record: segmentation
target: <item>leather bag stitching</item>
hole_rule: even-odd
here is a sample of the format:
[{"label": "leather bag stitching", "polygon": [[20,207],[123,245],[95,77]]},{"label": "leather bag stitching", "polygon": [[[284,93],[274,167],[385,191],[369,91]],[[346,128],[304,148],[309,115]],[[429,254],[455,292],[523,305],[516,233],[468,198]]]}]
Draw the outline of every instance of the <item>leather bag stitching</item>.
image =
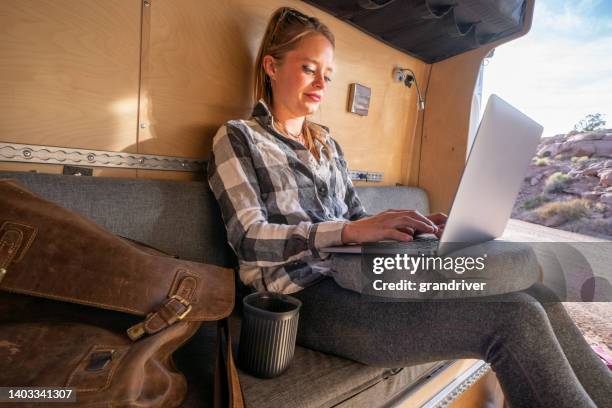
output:
[{"label": "leather bag stitching", "polygon": [[[30,248],[36,237],[38,232],[38,228],[30,225],[20,223],[13,221],[5,221],[0,228],[0,233],[5,229],[7,229],[12,226],[17,228],[22,233],[26,239],[25,243],[21,242],[20,248],[17,249],[17,253],[15,258],[13,259],[13,263],[16,263],[20,261],[24,258],[25,254]],[[28,234],[24,233],[28,231]]]},{"label": "leather bag stitching", "polygon": [[[0,268],[7,268],[11,263],[16,256],[23,241],[23,232],[19,230],[13,229],[2,229],[0,232]],[[18,239],[9,240],[8,235],[12,233],[18,235]]]}]

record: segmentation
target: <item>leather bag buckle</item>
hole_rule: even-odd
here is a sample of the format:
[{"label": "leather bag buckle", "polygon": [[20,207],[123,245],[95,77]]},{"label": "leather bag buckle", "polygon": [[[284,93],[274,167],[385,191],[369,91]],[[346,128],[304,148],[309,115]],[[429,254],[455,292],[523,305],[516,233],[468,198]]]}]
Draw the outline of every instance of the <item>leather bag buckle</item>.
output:
[{"label": "leather bag buckle", "polygon": [[175,299],[185,306],[186,310],[178,316],[178,321],[182,320],[189,314],[192,309],[192,306],[187,300],[180,296],[175,294],[170,297],[170,299]]}]

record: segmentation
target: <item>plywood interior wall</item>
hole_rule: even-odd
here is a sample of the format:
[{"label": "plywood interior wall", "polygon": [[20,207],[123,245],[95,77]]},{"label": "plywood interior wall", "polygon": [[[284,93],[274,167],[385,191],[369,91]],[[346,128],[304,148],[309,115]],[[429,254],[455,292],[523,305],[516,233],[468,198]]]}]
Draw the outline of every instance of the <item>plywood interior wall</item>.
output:
[{"label": "plywood interior wall", "polygon": [[426,98],[427,107],[423,115],[422,134],[420,145],[420,160],[418,160],[417,185],[426,190],[430,201],[430,209],[435,212],[443,212],[448,213],[460,180],[466,157],[472,97],[481,61],[488,52],[488,49],[478,49],[437,63],[432,65]]},{"label": "plywood interior wall", "polygon": [[[249,116],[252,108],[252,80],[254,60],[269,17],[280,6],[291,6],[318,17],[329,26],[336,36],[336,59],[337,71],[321,109],[312,119],[330,127],[335,138],[342,144],[351,169],[383,172],[386,185],[403,181],[402,159],[414,136],[408,125],[416,120],[416,92],[392,81],[392,70],[397,65],[412,68],[422,81],[427,65],[379,42],[356,29],[300,1],[260,0],[237,0],[218,2],[191,0],[168,2],[154,0],[144,13],[144,25],[150,29],[143,60],[143,80],[142,121],[145,125],[139,132],[139,152],[192,157],[207,157],[212,139],[219,125],[230,119]],[[370,112],[366,118],[347,112],[349,84],[356,81],[372,89]]]},{"label": "plywood interior wall", "polygon": [[[395,66],[409,67],[415,71],[420,82],[425,80],[426,64],[377,41],[358,30],[300,1],[260,0],[231,0],[220,2],[208,0],[151,0],[146,8],[140,0],[85,2],[78,0],[3,0],[0,4],[0,90],[0,141],[201,158],[208,156],[213,136],[220,125],[230,119],[249,116],[252,106],[252,71],[255,57],[269,16],[278,7],[291,6],[321,18],[335,33],[337,73],[321,109],[312,119],[328,126],[343,147],[351,169],[384,172],[384,185],[405,182],[407,157],[412,154],[417,111],[415,90],[393,82],[391,73]],[[358,82],[373,89],[369,116],[363,117],[347,112],[348,89],[351,82]],[[185,173],[134,171],[129,176],[160,178],[185,178]],[[126,172],[96,168],[95,174],[126,176]],[[59,166],[50,166],[49,171],[58,171]]]},{"label": "plywood interior wall", "polygon": [[0,5],[0,141],[119,151],[135,152],[136,115],[138,108],[139,66],[140,54],[140,0],[106,0],[97,2],[72,0],[1,0]]},{"label": "plywood interior wall", "polygon": [[[108,0],[97,2],[70,0],[2,0],[0,4],[0,141],[10,142],[129,152],[136,152],[136,138],[140,66],[141,0]],[[60,173],[63,167],[58,165],[0,162],[0,170]],[[136,177],[136,171],[128,169],[94,168],[94,174],[122,177]]]}]

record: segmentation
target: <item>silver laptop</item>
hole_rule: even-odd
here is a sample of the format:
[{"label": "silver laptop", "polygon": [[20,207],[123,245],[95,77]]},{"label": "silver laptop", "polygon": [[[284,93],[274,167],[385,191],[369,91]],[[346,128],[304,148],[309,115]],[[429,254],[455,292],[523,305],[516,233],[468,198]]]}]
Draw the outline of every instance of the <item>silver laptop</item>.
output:
[{"label": "silver laptop", "polygon": [[497,96],[492,94],[488,101],[457,190],[443,234],[439,240],[429,234],[417,237],[411,242],[384,241],[359,245],[348,245],[323,248],[321,252],[336,253],[376,253],[385,254],[400,253],[434,255],[444,255],[455,250],[491,240],[501,236],[505,228],[529,164],[534,155],[544,128]]}]

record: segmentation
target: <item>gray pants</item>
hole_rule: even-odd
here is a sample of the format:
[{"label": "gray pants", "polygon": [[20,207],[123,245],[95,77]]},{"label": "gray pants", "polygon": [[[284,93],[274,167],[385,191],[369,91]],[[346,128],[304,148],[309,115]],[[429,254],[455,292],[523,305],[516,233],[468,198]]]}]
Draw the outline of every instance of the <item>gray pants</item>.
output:
[{"label": "gray pants", "polygon": [[434,361],[463,358],[480,358],[490,363],[501,385],[506,398],[512,407],[612,407],[612,374],[591,349],[553,292],[541,284],[536,284],[525,291],[468,300],[387,301],[375,299],[341,288],[330,277],[325,279],[293,295],[303,302],[299,320],[298,343],[306,347],[337,355],[369,365],[393,368]]}]

